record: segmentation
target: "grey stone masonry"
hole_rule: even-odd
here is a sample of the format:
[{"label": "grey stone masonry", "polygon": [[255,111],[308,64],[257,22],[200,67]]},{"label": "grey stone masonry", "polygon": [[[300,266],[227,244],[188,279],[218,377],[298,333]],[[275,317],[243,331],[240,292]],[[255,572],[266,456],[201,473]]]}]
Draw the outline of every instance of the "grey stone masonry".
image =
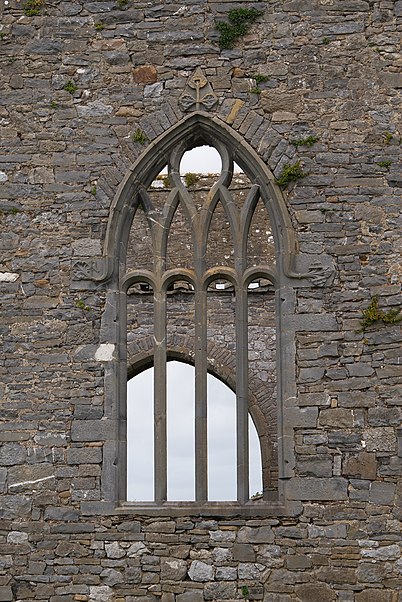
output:
[{"label": "grey stone masonry", "polygon": [[[402,321],[402,201],[402,86],[401,63],[402,0],[198,0],[153,2],[142,0],[8,0],[0,3],[0,602],[252,602],[402,602]],[[207,369],[234,390],[247,386],[246,400],[261,440],[263,493],[239,502],[137,503],[126,500],[125,392],[128,377],[152,365],[162,340],[171,358],[195,363],[201,333],[204,337]],[[209,295],[207,334],[190,302],[194,272],[190,225],[207,214],[205,202],[210,202],[210,250],[199,260],[212,283],[217,265],[229,288]],[[185,184],[171,168],[181,151],[204,144],[215,145],[223,160],[223,173]],[[180,270],[183,280],[166,283],[167,328],[153,320],[158,299],[149,281],[161,270],[161,257],[153,258],[152,241],[165,239],[154,224],[161,215],[171,220],[174,236],[166,240],[167,270]],[[244,8],[259,11],[245,33],[224,49],[217,24],[245,18]],[[245,172],[230,179],[234,160]],[[158,176],[168,160],[172,162],[169,176]],[[188,199],[194,193],[196,211],[190,216]],[[257,279],[264,286],[255,293],[248,286]],[[240,303],[239,272],[247,301]],[[232,250],[243,245],[243,264]],[[239,339],[248,343],[239,362]]]}]

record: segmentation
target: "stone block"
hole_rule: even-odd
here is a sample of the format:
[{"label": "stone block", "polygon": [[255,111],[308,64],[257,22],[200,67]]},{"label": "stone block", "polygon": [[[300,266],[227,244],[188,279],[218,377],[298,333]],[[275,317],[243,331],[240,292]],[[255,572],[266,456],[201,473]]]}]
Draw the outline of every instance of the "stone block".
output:
[{"label": "stone block", "polygon": [[297,472],[300,476],[301,474],[314,477],[332,477],[332,458],[320,458],[319,454],[311,457],[306,457],[302,460],[297,463]]},{"label": "stone block", "polygon": [[171,558],[171,559],[162,560],[161,565],[161,579],[165,580],[174,581],[181,581],[185,579],[187,572],[187,564],[185,560]]},{"label": "stone block", "polygon": [[39,463],[30,465],[28,464],[21,466],[10,467],[8,477],[8,487],[10,492],[17,493],[27,491],[36,491],[46,489],[54,489],[55,482],[54,467],[51,463]]},{"label": "stone block", "polygon": [[107,419],[100,420],[72,420],[71,437],[72,441],[81,442],[85,442],[104,441],[110,438],[110,434],[114,432],[115,422]]},{"label": "stone block", "polygon": [[384,575],[384,565],[380,563],[375,563],[371,562],[362,562],[358,564],[357,571],[357,578],[359,582],[364,583],[383,583]]},{"label": "stone block", "polygon": [[373,548],[367,548],[362,550],[362,558],[370,558],[376,561],[385,561],[396,560],[400,558],[401,554],[401,549],[400,545],[392,544],[393,545],[375,547]]},{"label": "stone block", "polygon": [[3,493],[5,490],[5,485],[7,477],[7,469],[5,468],[0,468],[0,493]]},{"label": "stone block", "polygon": [[369,588],[357,593],[355,597],[355,602],[395,602],[396,599],[393,591],[389,590],[379,589],[373,589]]},{"label": "stone block", "polygon": [[243,544],[254,544],[269,543],[273,543],[274,539],[274,535],[271,527],[267,526],[259,527],[250,527],[244,526],[239,530],[238,535],[237,542]]},{"label": "stone block", "polygon": [[233,558],[235,561],[246,562],[255,562],[255,553],[253,545],[249,544],[241,543],[236,543],[233,547]]},{"label": "stone block", "polygon": [[1,518],[6,520],[13,519],[19,519],[27,517],[30,514],[32,506],[32,496],[24,495],[3,495],[1,501],[1,505],[0,514]]},{"label": "stone block", "polygon": [[331,602],[336,600],[336,595],[335,591],[331,589],[329,585],[322,583],[305,583],[307,584],[297,585],[296,588],[296,593],[300,602]]},{"label": "stone block", "polygon": [[102,449],[98,447],[86,447],[84,448],[71,448],[67,450],[67,464],[96,464],[102,462]]},{"label": "stone block", "polygon": [[329,566],[327,567],[320,567],[317,572],[317,577],[319,581],[326,582],[333,586],[337,585],[346,584],[352,584],[356,583],[356,570],[353,568],[349,568],[345,566],[341,567],[333,567]]},{"label": "stone block", "polygon": [[[298,428],[315,428],[317,424],[318,411],[318,407],[302,407],[300,408],[292,408],[288,413],[289,420],[290,420],[293,427]],[[323,376],[322,375],[320,370],[320,372],[319,377]]]},{"label": "stone block", "polygon": [[286,563],[286,567],[290,570],[303,570],[311,568],[312,564],[312,560],[307,555],[297,554],[287,556],[285,561]]},{"label": "stone block", "polygon": [[213,579],[214,570],[212,566],[208,564],[198,560],[194,560],[191,564],[188,574],[192,581],[201,582],[205,582],[209,581]]},{"label": "stone block", "polygon": [[363,434],[367,452],[388,452],[395,453],[397,443],[395,429],[391,427],[379,427],[365,430]]},{"label": "stone block", "polygon": [[377,473],[377,463],[375,453],[363,451],[356,455],[350,456],[345,460],[343,468],[343,475],[364,479],[369,479],[373,480],[376,479]]},{"label": "stone block", "polygon": [[183,593],[176,596],[176,602],[204,602],[204,598],[203,591],[195,590],[191,590],[193,591],[188,591]]},{"label": "stone block", "polygon": [[14,598],[11,587],[9,586],[0,586],[0,601],[3,602],[11,602],[15,599]]},{"label": "stone block", "polygon": [[218,567],[216,568],[215,579],[218,581],[235,581],[237,578],[237,569],[233,567]]},{"label": "stone block", "polygon": [[288,485],[288,494],[290,500],[313,501],[328,501],[345,500],[348,498],[347,491],[347,480],[341,477],[325,478],[320,478],[308,477],[302,478],[296,477],[291,479]]},{"label": "stone block", "polygon": [[205,601],[212,601],[214,602],[220,600],[230,600],[235,598],[237,589],[236,584],[232,582],[218,582],[216,583],[207,583],[204,590],[204,597]]},{"label": "stone block", "polygon": [[371,483],[369,495],[369,502],[380,505],[393,505],[395,498],[395,491],[396,489],[395,484],[387,482],[381,481],[375,481]]},{"label": "stone block", "polygon": [[345,539],[347,535],[347,524],[336,524],[334,525],[323,526],[317,525],[308,525],[308,537],[314,539],[314,538],[337,539]]},{"label": "stone block", "polygon": [[27,455],[27,451],[25,447],[17,443],[4,443],[0,448],[0,465],[7,466],[13,466],[17,464],[22,464],[25,462]]},{"label": "stone block", "polygon": [[133,78],[134,82],[138,83],[151,84],[155,83],[157,80],[157,69],[152,65],[144,65],[133,69]]},{"label": "stone block", "polygon": [[354,418],[353,411],[349,409],[343,408],[330,408],[328,409],[321,409],[319,416],[319,422],[320,426],[343,428],[349,428],[353,427],[354,423]]},{"label": "stone block", "polygon": [[50,506],[45,509],[45,514],[44,516],[45,520],[72,521],[77,521],[80,515],[77,511],[71,508],[60,506]]}]

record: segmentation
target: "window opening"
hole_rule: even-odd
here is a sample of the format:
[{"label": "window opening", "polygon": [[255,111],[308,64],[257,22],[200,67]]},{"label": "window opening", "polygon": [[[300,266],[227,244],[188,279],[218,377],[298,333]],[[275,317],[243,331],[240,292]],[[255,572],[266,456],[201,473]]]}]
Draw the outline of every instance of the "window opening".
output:
[{"label": "window opening", "polygon": [[[183,181],[181,175],[186,168],[185,156],[195,151],[204,155],[212,147],[202,146],[186,152],[187,145],[183,141],[167,155],[169,186],[140,188],[132,202],[136,208],[128,240],[126,263],[128,357],[152,362],[153,388],[148,394],[153,396],[153,445],[147,442],[147,449],[153,448],[150,475],[144,500],[161,503],[186,500],[200,502],[235,499],[243,505],[260,490],[264,497],[275,485],[273,475],[277,475],[276,348],[275,294],[273,284],[275,261],[272,232],[266,206],[261,197],[260,186],[242,172],[233,176],[235,164],[229,150],[219,143],[213,154],[219,157],[219,170],[210,177],[200,172],[196,187]],[[232,388],[234,399],[224,421],[227,430],[235,433],[231,453],[235,476],[225,494],[213,485],[220,480],[215,474],[221,462],[213,460],[218,451],[213,439],[230,439],[228,433],[214,434],[214,424],[220,422],[219,416],[212,420],[220,403],[213,404],[214,393],[210,386],[209,365]],[[187,357],[194,366],[194,390],[182,395],[186,409],[174,406],[179,396],[170,392],[172,380],[176,389],[181,389],[181,378],[170,375],[169,354]],[[177,447],[180,439],[195,450],[195,456],[183,462]],[[139,492],[127,483],[128,499],[139,500]],[[170,417],[177,413],[183,416],[182,428]],[[206,169],[192,162],[192,173]],[[128,384],[128,411],[133,396]],[[259,418],[255,424],[250,417],[249,410]],[[132,447],[128,446],[128,465],[131,461]],[[235,422],[229,417],[235,406]]]},{"label": "window opening", "polygon": [[188,173],[201,174],[220,174],[222,167],[222,162],[220,154],[214,147],[207,145],[203,145],[195,147],[184,153],[180,163],[180,174],[182,178]]},{"label": "window opening", "polygon": [[[194,430],[194,381],[195,371],[192,365],[177,361],[169,361],[167,367],[168,394],[167,398],[168,450],[168,501],[190,501],[195,499],[194,469],[195,465]],[[149,368],[130,379],[127,386],[127,500],[132,501],[153,501],[154,495],[153,478],[154,474],[153,449],[154,444],[153,427],[153,386],[154,372],[153,368]],[[219,379],[208,372],[208,481],[210,501],[227,501],[236,500],[236,397],[233,391]],[[261,449],[257,433],[252,417],[249,416],[250,450],[250,492],[254,495],[262,491]]]}]

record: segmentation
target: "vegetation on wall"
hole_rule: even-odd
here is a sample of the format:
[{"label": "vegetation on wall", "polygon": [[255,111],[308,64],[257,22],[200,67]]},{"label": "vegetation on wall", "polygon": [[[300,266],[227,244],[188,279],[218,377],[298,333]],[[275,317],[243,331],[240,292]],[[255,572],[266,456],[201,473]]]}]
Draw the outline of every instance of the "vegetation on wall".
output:
[{"label": "vegetation on wall", "polygon": [[228,16],[229,22],[219,21],[216,23],[216,27],[220,34],[219,44],[222,49],[228,49],[233,48],[238,38],[245,35],[248,31],[252,23],[262,14],[261,11],[251,8],[241,8],[237,9],[233,9],[229,11]]},{"label": "vegetation on wall", "polygon": [[276,182],[283,190],[287,187],[290,182],[306,177],[308,174],[303,171],[300,160],[293,164],[286,164],[283,168],[279,178],[276,178]]},{"label": "vegetation on wall", "polygon": [[42,9],[44,5],[44,0],[26,0],[26,1],[23,5],[23,9],[25,13],[26,16],[35,16],[40,14]]},{"label": "vegetation on wall", "polygon": [[294,139],[290,141],[292,145],[293,145],[297,148],[300,146],[305,146],[310,147],[314,145],[319,139],[318,136],[312,135],[310,135],[304,138]]},{"label": "vegetation on wall", "polygon": [[139,128],[137,128],[132,137],[133,142],[136,142],[142,145],[145,145],[148,139],[144,132]]},{"label": "vegetation on wall", "polygon": [[184,175],[184,181],[187,188],[194,186],[200,179],[200,178],[197,174],[189,172]]},{"label": "vegetation on wall", "polygon": [[356,332],[364,332],[368,327],[380,322],[384,324],[395,324],[402,321],[402,308],[391,309],[387,311],[384,311],[379,308],[378,298],[377,296],[373,296],[368,307],[362,313],[361,328]]}]

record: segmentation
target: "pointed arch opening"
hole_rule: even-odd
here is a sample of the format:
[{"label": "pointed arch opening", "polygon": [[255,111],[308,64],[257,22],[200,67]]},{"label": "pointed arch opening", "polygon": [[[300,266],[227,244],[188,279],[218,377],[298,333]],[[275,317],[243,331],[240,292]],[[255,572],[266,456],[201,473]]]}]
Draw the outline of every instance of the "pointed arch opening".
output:
[{"label": "pointed arch opening", "polygon": [[[117,358],[112,390],[118,400],[117,419],[117,459],[110,472],[116,475],[119,504],[127,510],[165,515],[182,513],[260,515],[269,512],[283,512],[286,505],[286,481],[292,469],[292,455],[289,449],[289,432],[283,400],[294,397],[293,381],[287,368],[292,360],[286,332],[286,269],[291,265],[296,246],[285,203],[272,175],[255,151],[228,125],[203,113],[194,113],[153,141],[121,184],[112,207],[106,242],[106,270],[116,310]],[[152,487],[146,494],[134,493],[127,480],[133,456],[141,466],[141,449],[133,452],[129,410],[132,395],[127,384],[137,374],[144,378],[146,372],[152,384],[151,401],[145,404],[149,430],[151,422],[152,460],[147,463]],[[169,435],[169,364],[184,358],[193,371],[193,399],[184,406],[190,409],[182,435]],[[202,146],[214,147],[221,158],[220,169],[208,182],[201,176],[201,186],[192,187],[183,182],[182,161],[187,151]],[[225,439],[223,428],[234,431],[234,484],[227,496],[214,490],[221,462],[214,440]],[[175,495],[173,481],[185,470],[171,466],[169,457],[175,457],[170,442],[181,439],[194,450],[193,471],[186,476],[186,489]],[[219,419],[215,416],[210,382],[212,373],[231,390],[234,418],[223,418],[220,429],[213,431]],[[253,451],[252,440],[258,441],[260,464],[254,469]],[[177,398],[185,398],[179,376],[176,380]],[[263,241],[259,237],[258,216],[263,222]],[[168,178],[168,184],[152,185],[162,176]],[[111,487],[104,487],[112,498]]]}]

